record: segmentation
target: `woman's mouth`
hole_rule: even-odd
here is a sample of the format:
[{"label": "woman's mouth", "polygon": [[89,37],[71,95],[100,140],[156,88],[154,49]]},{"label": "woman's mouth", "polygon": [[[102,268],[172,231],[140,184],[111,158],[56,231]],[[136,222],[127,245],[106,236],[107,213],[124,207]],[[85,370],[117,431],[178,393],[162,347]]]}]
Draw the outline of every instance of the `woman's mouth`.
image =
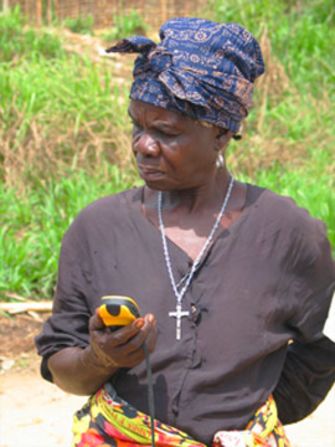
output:
[{"label": "woman's mouth", "polygon": [[144,180],[148,178],[154,178],[162,175],[163,173],[158,167],[139,164],[138,167],[139,173],[140,175]]}]

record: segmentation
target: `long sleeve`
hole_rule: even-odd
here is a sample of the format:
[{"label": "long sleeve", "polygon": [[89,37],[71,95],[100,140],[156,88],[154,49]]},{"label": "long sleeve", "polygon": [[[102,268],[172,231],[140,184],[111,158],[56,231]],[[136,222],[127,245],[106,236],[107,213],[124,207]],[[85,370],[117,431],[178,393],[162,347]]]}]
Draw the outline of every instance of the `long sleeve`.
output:
[{"label": "long sleeve", "polygon": [[285,424],[294,423],[304,418],[314,411],[323,400],[332,386],[335,380],[335,344],[329,339],[324,337],[321,339],[311,343],[304,344],[297,342],[292,343],[289,347],[283,371],[278,384],[274,392],[274,396],[277,404],[280,420]]},{"label": "long sleeve", "polygon": [[274,393],[278,408],[281,421],[285,424],[297,422],[313,412],[326,396],[335,381],[335,340],[326,336],[325,325],[328,316],[330,320],[330,306],[335,287],[335,267],[331,255],[331,251],[324,227],[319,221],[310,220],[306,226],[301,225],[299,233],[292,245],[291,253],[294,264],[292,271],[296,306],[288,325],[292,331],[293,342],[289,345],[282,373]]}]

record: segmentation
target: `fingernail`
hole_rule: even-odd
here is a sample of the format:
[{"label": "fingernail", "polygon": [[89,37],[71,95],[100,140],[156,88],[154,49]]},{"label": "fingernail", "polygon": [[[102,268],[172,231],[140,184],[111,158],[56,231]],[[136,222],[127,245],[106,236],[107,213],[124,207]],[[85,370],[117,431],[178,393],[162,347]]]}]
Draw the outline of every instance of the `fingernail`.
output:
[{"label": "fingernail", "polygon": [[135,327],[139,329],[143,328],[144,324],[144,320],[143,319],[140,319],[136,320],[134,324],[135,324]]}]

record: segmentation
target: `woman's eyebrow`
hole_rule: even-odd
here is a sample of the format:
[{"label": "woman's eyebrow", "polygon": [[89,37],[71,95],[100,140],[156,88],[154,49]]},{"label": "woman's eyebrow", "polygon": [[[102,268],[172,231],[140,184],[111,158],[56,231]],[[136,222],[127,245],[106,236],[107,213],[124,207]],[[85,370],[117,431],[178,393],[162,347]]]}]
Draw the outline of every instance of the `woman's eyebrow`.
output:
[{"label": "woman's eyebrow", "polygon": [[[159,120],[155,121],[155,119],[152,125],[154,126],[152,127],[157,127],[169,129],[174,129],[178,128],[178,121],[170,122]],[[137,121],[135,117],[132,114],[129,108],[127,111],[128,115],[132,121],[136,123]]]}]

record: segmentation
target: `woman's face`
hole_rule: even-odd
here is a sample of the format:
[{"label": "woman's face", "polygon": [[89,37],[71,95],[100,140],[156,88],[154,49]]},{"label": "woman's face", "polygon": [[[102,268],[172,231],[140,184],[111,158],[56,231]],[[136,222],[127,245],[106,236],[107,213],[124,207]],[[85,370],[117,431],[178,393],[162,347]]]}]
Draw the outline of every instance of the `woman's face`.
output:
[{"label": "woman's face", "polygon": [[161,190],[176,190],[196,188],[206,185],[213,177],[216,167],[216,161],[218,150],[222,148],[222,143],[218,128],[212,127],[206,127],[184,115],[174,112],[139,101],[132,100],[129,109],[129,114],[133,122],[132,149],[136,159],[139,171],[141,177],[150,188]]}]

